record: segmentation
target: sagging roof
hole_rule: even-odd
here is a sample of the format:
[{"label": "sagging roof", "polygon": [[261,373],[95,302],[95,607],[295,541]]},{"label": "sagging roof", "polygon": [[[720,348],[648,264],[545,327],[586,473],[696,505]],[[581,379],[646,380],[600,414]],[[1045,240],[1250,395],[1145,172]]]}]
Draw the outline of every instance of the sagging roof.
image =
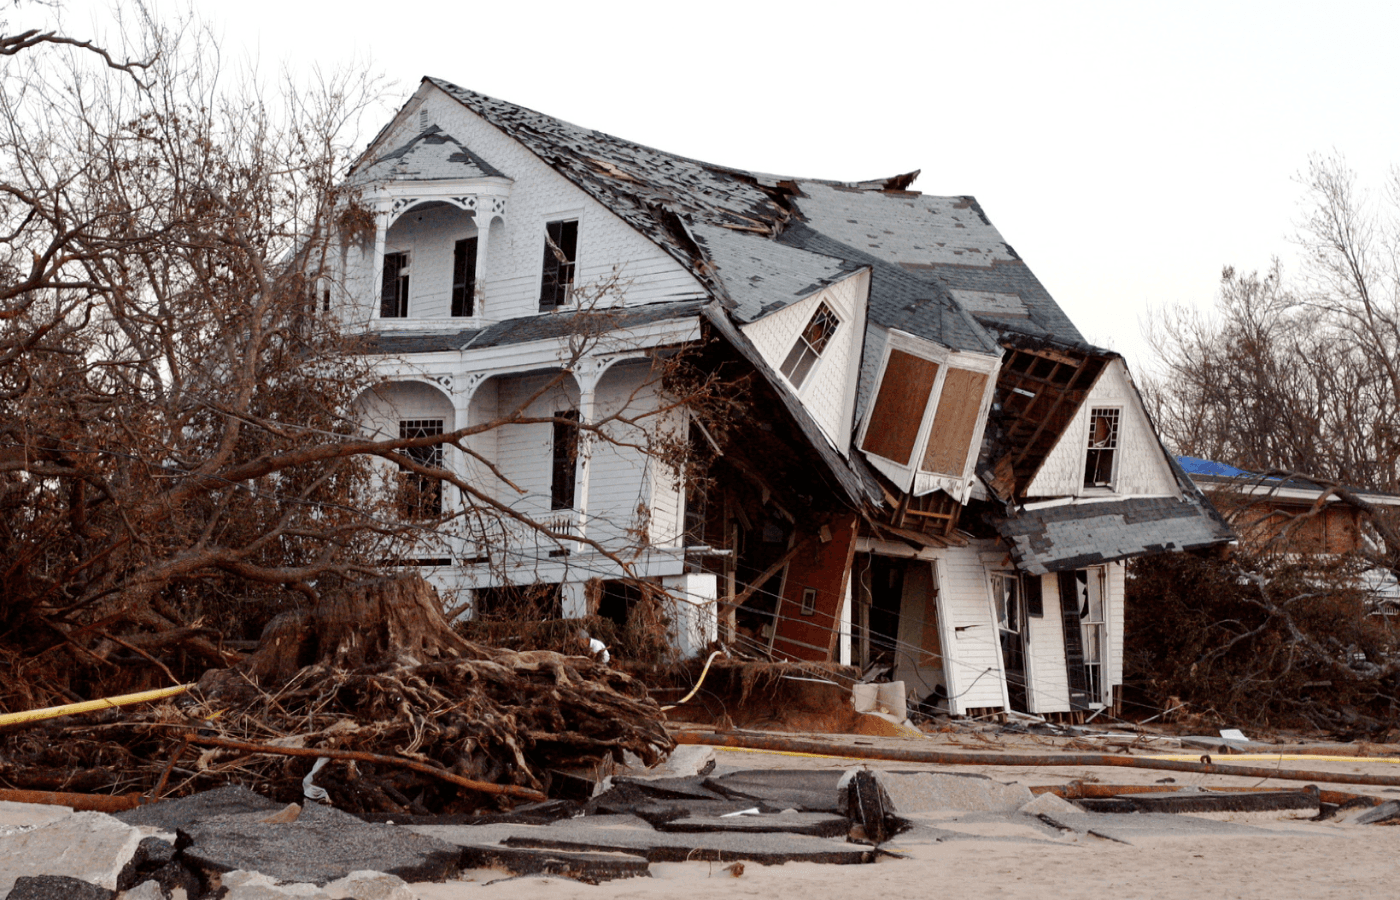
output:
[{"label": "sagging roof", "polygon": [[370,337],[365,353],[395,355],[485,348],[554,339],[585,332],[601,335],[660,322],[697,316],[709,301],[690,300],[594,310],[569,310],[504,320],[482,328],[425,333],[384,331]]},{"label": "sagging roof", "polygon": [[352,184],[376,181],[413,181],[505,177],[502,173],[455,138],[435,126],[431,127],[415,135],[405,144],[358,168],[351,177]]},{"label": "sagging roof", "polygon": [[[743,324],[803,298],[802,287],[822,288],[839,272],[885,263],[872,277],[871,314],[903,324],[889,324],[957,349],[994,349],[995,336],[977,317],[1018,316],[1042,332],[1068,341],[1083,341],[1080,334],[990,222],[972,197],[932,198],[907,189],[918,172],[870,182],[848,183],[768,175],[693,160],[573,124],[430,77],[425,80],[519,142],[682,263]],[[791,274],[803,276],[774,287],[778,265],[794,261],[767,241],[825,256],[828,260],[799,259]]]},{"label": "sagging roof", "polygon": [[1009,547],[1016,568],[1033,575],[1068,570],[1132,557],[1176,550],[1203,549],[1233,540],[1235,535],[1211,505],[1195,491],[1180,498],[1134,498],[1112,501],[1068,503],[1028,510],[1020,509],[1013,516],[993,519],[994,525]]}]

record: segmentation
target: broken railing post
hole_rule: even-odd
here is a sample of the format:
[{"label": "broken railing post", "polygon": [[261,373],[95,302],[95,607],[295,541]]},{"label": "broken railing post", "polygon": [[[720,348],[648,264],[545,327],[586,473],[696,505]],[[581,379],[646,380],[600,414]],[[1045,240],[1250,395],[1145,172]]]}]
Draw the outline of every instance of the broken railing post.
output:
[{"label": "broken railing post", "polygon": [[743,734],[725,734],[683,731],[673,735],[677,744],[702,744],[712,746],[813,754],[853,758],[947,765],[1016,766],[1038,767],[1057,766],[1091,766],[1136,768],[1319,783],[1350,784],[1378,786],[1400,786],[1400,776],[1354,774],[1166,760],[1101,754],[1008,754],[985,752],[953,752],[931,749],[903,749],[841,744],[811,740]]}]

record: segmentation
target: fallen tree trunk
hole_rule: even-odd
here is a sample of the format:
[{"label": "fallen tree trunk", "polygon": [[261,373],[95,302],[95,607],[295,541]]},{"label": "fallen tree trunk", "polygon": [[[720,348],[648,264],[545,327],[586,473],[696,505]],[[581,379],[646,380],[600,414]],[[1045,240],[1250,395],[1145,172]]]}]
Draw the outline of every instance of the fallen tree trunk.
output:
[{"label": "fallen tree trunk", "polygon": [[1189,762],[1103,754],[1013,754],[917,750],[841,744],[801,739],[704,732],[680,732],[674,736],[677,744],[693,744],[868,759],[947,765],[968,765],[1026,767],[1072,766],[1122,767],[1294,781],[1381,786],[1400,786],[1400,776],[1333,773],[1291,769]]}]

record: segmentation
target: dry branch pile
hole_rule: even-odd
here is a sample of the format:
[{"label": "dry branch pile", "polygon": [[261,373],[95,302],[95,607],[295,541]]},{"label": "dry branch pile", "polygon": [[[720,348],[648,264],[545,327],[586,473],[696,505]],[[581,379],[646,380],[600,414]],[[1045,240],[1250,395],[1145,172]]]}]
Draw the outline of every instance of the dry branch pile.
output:
[{"label": "dry branch pile", "polygon": [[[288,803],[302,796],[302,782],[322,750],[345,758],[333,758],[313,778],[337,807],[354,812],[463,812],[507,803],[512,797],[489,791],[490,786],[515,786],[514,799],[549,793],[556,771],[593,766],[630,750],[650,765],[672,748],[660,710],[639,681],[588,659],[544,651],[515,652],[474,644],[454,635],[422,580],[412,577],[364,584],[306,613],[286,617],[270,625],[258,653],[236,669],[211,671],[189,698],[134,713],[116,711],[94,719],[56,723],[11,735],[0,744],[0,781],[16,788],[183,794],[227,783],[243,783]],[[229,748],[229,743],[258,745],[264,752]],[[488,783],[479,789],[465,788],[463,781]],[[298,667],[293,662],[309,655],[313,662]]]}]

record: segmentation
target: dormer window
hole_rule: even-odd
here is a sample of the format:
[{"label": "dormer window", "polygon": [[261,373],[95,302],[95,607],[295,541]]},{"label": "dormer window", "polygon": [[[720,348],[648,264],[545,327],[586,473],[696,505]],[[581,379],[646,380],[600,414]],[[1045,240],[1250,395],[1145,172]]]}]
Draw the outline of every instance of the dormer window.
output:
[{"label": "dormer window", "polygon": [[571,304],[577,256],[578,220],[562,220],[547,222],[543,260],[539,310],[545,312]]},{"label": "dormer window", "polygon": [[825,303],[821,303],[799,336],[781,367],[781,372],[795,388],[800,388],[835,333],[840,323],[839,319]]},{"label": "dormer window", "polygon": [[474,315],[475,285],[475,275],[477,264],[477,238],[473,237],[456,241],[454,247],[451,304],[451,316],[456,317],[469,317]]},{"label": "dormer window", "polygon": [[404,318],[408,316],[409,266],[408,253],[404,252],[385,253],[383,260],[382,292],[381,299],[381,318]]},{"label": "dormer window", "polygon": [[1120,410],[1116,408],[1092,408],[1090,412],[1088,442],[1084,479],[1084,488],[1112,488],[1114,482],[1116,455],[1119,443]]}]

